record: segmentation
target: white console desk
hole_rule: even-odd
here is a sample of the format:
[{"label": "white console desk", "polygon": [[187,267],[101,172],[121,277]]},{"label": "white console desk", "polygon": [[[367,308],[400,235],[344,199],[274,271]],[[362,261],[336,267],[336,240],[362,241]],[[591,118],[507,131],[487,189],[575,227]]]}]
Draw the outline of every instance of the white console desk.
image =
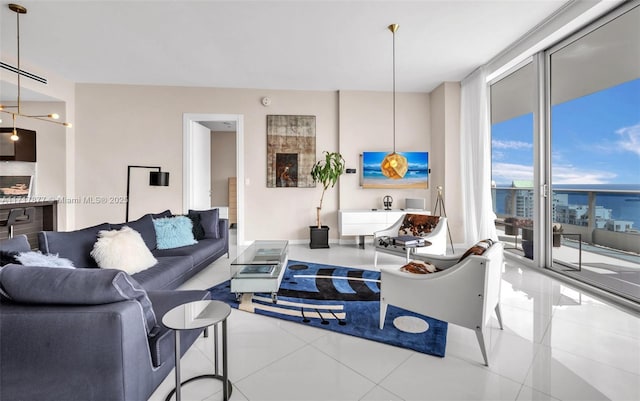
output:
[{"label": "white console desk", "polygon": [[421,210],[409,210],[393,209],[389,210],[379,209],[353,209],[351,210],[339,210],[338,219],[340,236],[359,236],[358,243],[361,247],[364,247],[364,237],[374,235],[374,232],[388,228],[401,218],[406,213],[431,215],[431,211]]}]

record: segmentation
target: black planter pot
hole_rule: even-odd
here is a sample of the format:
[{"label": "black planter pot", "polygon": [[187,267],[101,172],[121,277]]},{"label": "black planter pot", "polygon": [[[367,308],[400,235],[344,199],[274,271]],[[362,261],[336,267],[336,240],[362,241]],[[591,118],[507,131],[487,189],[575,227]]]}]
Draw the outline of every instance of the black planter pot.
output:
[{"label": "black planter pot", "polygon": [[517,227],[512,224],[505,223],[505,235],[518,235],[518,227]]},{"label": "black planter pot", "polygon": [[316,226],[309,226],[310,230],[310,248],[313,249],[325,248],[329,248],[328,238],[329,238],[329,226],[322,226],[319,228]]},{"label": "black planter pot", "polygon": [[534,245],[534,241],[524,240],[522,242],[522,246],[525,258],[533,259]]}]

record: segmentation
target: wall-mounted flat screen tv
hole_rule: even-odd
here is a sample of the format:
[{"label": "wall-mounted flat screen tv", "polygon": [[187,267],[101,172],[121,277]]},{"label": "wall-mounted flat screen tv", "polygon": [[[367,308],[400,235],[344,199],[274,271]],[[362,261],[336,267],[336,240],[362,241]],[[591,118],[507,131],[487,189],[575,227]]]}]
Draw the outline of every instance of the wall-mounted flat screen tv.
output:
[{"label": "wall-mounted flat screen tv", "polygon": [[380,167],[382,161],[389,152],[363,152],[362,157],[362,188],[377,188],[386,189],[390,188],[399,189],[427,189],[429,168],[428,161],[428,152],[396,152],[407,158],[408,164],[408,170],[402,179],[392,179],[385,176]]},{"label": "wall-mounted flat screen tv", "polygon": [[16,130],[20,140],[12,141],[10,138],[14,129],[10,127],[0,127],[0,161],[13,161],[36,162],[36,133],[35,131],[18,128]]}]

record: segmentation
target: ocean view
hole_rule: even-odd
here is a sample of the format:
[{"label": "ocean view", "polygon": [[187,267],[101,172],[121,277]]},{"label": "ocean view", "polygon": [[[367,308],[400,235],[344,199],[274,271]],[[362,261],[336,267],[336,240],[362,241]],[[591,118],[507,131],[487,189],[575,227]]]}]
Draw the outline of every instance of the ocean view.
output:
[{"label": "ocean view", "polygon": [[[564,194],[568,194],[568,203],[571,205],[588,205],[588,191],[592,191],[596,193],[596,205],[611,210],[611,218],[618,220],[633,221],[633,228],[640,229],[640,185],[630,184],[613,184],[609,185],[603,184],[579,185],[559,185],[553,187],[554,193]],[[495,212],[499,215],[506,215],[506,200],[509,192],[513,190],[506,187],[500,187],[495,189]],[[630,191],[628,192],[608,192],[610,191]]]}]

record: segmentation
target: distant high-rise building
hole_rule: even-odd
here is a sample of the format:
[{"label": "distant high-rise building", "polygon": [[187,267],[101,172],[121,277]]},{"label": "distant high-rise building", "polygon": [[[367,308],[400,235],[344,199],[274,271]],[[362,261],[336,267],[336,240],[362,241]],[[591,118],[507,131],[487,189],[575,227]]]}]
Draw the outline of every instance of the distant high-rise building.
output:
[{"label": "distant high-rise building", "polygon": [[633,231],[633,222],[620,220],[618,220],[610,219],[606,221],[606,229],[610,231],[621,232]]},{"label": "distant high-rise building", "polygon": [[[534,194],[532,181],[519,180],[513,180],[511,188],[505,198],[505,214],[508,216],[514,216],[522,218],[533,218],[534,206]],[[589,224],[589,205],[569,204],[569,194],[565,193],[554,193],[552,201],[552,221],[554,222],[587,227]],[[610,231],[625,232],[633,231],[633,222],[612,219],[612,210],[599,205],[595,205],[593,227],[597,229],[605,229]]]},{"label": "distant high-rise building", "polygon": [[[558,204],[556,207],[556,212],[554,221],[561,223],[583,226],[588,226],[589,220],[589,210],[588,205],[562,205]],[[595,206],[595,215],[594,228],[603,229],[614,231],[607,227],[612,215],[612,210],[599,205]]]},{"label": "distant high-rise building", "polygon": [[534,199],[533,188],[533,181],[517,180],[512,181],[512,188],[516,188],[508,193],[505,199],[505,211],[507,215],[528,218],[532,218],[533,216]]},{"label": "distant high-rise building", "polygon": [[[508,215],[526,218],[532,218],[534,210],[534,201],[533,182],[524,180],[516,180],[512,182],[512,189],[505,198],[505,214]],[[552,215],[553,221],[556,221],[556,209],[557,205],[568,205],[568,194],[555,194],[554,192],[552,206]]]},{"label": "distant high-rise building", "polygon": [[569,205],[568,204],[568,194],[566,193],[559,193],[553,192],[552,207],[552,221],[556,222],[560,222],[559,221],[557,217],[557,211],[558,207],[565,206]]}]

